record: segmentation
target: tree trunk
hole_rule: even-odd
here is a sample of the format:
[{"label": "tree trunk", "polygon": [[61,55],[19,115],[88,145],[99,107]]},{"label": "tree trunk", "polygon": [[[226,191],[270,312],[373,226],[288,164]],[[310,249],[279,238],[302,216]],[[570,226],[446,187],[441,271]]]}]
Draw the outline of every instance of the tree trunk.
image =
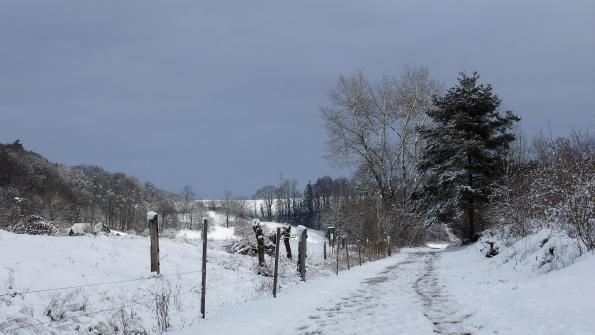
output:
[{"label": "tree trunk", "polygon": [[253,227],[254,232],[255,232],[257,244],[257,250],[259,266],[261,269],[265,266],[264,247],[264,235],[262,229],[260,226],[261,225],[257,225]]},{"label": "tree trunk", "polygon": [[289,241],[290,235],[290,227],[286,228],[283,228],[283,232],[282,235],[284,242],[285,247],[288,259],[292,259],[292,255],[291,248]]},{"label": "tree trunk", "polygon": [[[468,242],[476,242],[475,223],[475,218],[474,197],[473,193],[470,193],[469,196],[467,210],[467,222],[468,220],[467,229],[467,234]],[[470,153],[467,154],[468,158],[468,186],[473,188],[473,178],[471,168],[472,168],[471,164],[472,162]]]}]

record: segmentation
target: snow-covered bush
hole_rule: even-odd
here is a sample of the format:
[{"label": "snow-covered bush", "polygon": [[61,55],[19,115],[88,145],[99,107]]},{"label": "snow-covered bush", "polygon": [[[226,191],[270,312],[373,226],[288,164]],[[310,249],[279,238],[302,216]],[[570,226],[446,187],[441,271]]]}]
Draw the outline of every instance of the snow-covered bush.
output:
[{"label": "snow-covered bush", "polygon": [[[252,238],[241,238],[233,241],[224,248],[229,252],[229,253],[247,255],[254,257],[257,256],[257,244],[253,235]],[[264,250],[266,254],[270,256],[274,256],[275,250],[275,245],[269,240],[264,240],[266,241]]]},{"label": "snow-covered bush", "polygon": [[55,226],[51,223],[46,221],[43,217],[35,215],[31,215],[18,222],[9,228],[10,231],[17,234],[43,235],[49,235],[54,234],[57,230]]},{"label": "snow-covered bush", "polygon": [[[492,204],[486,209],[485,216],[491,225],[498,227],[509,238],[523,238],[544,229],[555,231],[563,231],[567,238],[573,241],[575,248],[557,248],[558,254],[566,249],[573,253],[577,247],[580,254],[595,248],[595,138],[581,138],[576,135],[571,139],[562,138],[554,141],[539,139],[534,149],[537,153],[536,159],[532,161],[512,163],[502,185],[492,196]],[[554,250],[554,258],[558,257]]]},{"label": "snow-covered bush", "polygon": [[577,185],[574,193],[569,197],[565,201],[561,207],[559,215],[561,219],[567,228],[570,235],[580,240],[587,250],[591,250],[595,249],[595,171],[593,171],[593,175],[590,181]]},{"label": "snow-covered bush", "polygon": [[564,268],[572,264],[582,254],[581,249],[585,247],[574,238],[570,237],[566,231],[559,229],[538,229],[522,237],[515,236],[508,231],[511,227],[509,226],[504,228],[492,229],[486,231],[476,245],[479,252],[487,256],[492,252],[491,258],[503,263],[513,263],[515,267],[522,266],[530,268],[539,273],[544,273]]},{"label": "snow-covered bush", "polygon": [[160,332],[165,332],[171,326],[170,321],[170,307],[172,298],[172,294],[171,287],[168,281],[161,284],[163,285],[159,285],[157,289],[153,294],[154,299],[155,303],[155,312],[157,323],[158,328]]}]

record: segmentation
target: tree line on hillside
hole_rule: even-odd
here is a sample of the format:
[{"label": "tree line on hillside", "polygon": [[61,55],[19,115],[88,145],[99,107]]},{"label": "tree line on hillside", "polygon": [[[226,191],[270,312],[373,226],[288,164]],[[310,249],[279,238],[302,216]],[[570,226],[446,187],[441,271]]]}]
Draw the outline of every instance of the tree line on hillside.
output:
[{"label": "tree line on hillside", "polygon": [[[341,166],[353,167],[356,171],[350,179],[325,177],[307,185],[299,198],[291,182],[276,186],[268,185],[257,191],[255,197],[264,199],[263,217],[315,227],[334,226],[353,240],[381,240],[390,236],[392,242],[401,245],[417,245],[429,238],[444,238],[448,228],[464,242],[476,241],[481,231],[494,226],[504,226],[519,234],[527,234],[546,225],[555,225],[579,240],[586,251],[595,248],[595,145],[594,132],[574,132],[567,138],[546,138],[542,134],[528,143],[518,130],[519,117],[512,112],[501,110],[501,101],[490,84],[482,83],[478,74],[460,74],[457,84],[447,90],[430,76],[426,67],[409,68],[398,78],[387,77],[372,83],[361,71],[349,77],[340,77],[335,88],[330,91],[330,106],[321,108],[321,115],[328,134],[328,159]],[[275,218],[272,207],[279,207]]]},{"label": "tree line on hillside", "polygon": [[40,155],[24,148],[19,140],[11,144],[0,144],[0,227],[8,227],[30,215],[38,215],[49,221],[62,225],[78,222],[86,222],[91,223],[102,222],[112,229],[125,230],[144,230],[146,226],[146,212],[151,209],[160,213],[160,221],[165,228],[180,226],[180,213],[191,219],[194,205],[194,193],[190,186],[186,186],[181,194],[171,193],[158,188],[150,182],[141,183],[136,178],[120,173],[111,173],[97,166],[85,165],[67,167],[51,162]]},{"label": "tree line on hillside", "polygon": [[342,177],[335,179],[325,176],[317,179],[314,183],[309,182],[303,192],[296,189],[297,181],[280,180],[280,186],[267,185],[257,190],[253,197],[264,200],[260,208],[260,213],[261,217],[269,221],[274,220],[294,224],[300,224],[305,226],[318,228],[322,227],[325,221],[325,217],[330,209],[335,208],[334,201],[344,201],[350,198],[352,191],[350,181],[346,178]]}]

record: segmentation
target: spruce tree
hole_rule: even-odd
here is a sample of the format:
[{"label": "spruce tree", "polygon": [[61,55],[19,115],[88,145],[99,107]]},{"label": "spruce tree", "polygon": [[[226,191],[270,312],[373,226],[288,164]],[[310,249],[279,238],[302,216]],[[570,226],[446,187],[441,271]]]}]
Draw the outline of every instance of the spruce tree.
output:
[{"label": "spruce tree", "polygon": [[424,175],[421,192],[427,212],[428,224],[445,223],[452,226],[460,223],[460,232],[466,242],[477,240],[476,227],[476,211],[488,202],[488,196],[498,180],[503,160],[510,144],[515,138],[511,131],[512,125],[521,119],[508,110],[503,114],[499,113],[500,98],[492,92],[492,85],[478,83],[479,76],[476,72],[471,76],[461,73],[457,85],[453,87],[443,96],[435,96],[433,100],[434,108],[427,112],[433,123],[421,129],[422,136],[426,143],[422,155],[419,166]]},{"label": "spruce tree", "polygon": [[310,182],[311,181],[309,181],[304,192],[303,205],[303,210],[305,214],[305,224],[303,224],[307,227],[311,227],[312,220],[314,216],[314,195],[313,188]]}]

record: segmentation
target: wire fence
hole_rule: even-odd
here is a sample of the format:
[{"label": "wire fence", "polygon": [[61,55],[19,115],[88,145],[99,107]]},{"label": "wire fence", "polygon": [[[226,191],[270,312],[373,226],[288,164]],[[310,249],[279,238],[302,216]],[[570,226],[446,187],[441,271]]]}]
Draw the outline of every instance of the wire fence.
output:
[{"label": "wire fence", "polygon": [[52,288],[33,290],[17,291],[0,294],[0,297],[9,296],[25,295],[35,293],[49,292],[66,290],[70,290],[88,287],[93,287],[100,286],[111,285],[130,282],[143,281],[160,278],[166,277],[179,276],[196,273],[202,272],[201,270],[191,271],[173,274],[162,275],[164,274],[142,277],[115,281],[111,281],[95,283]]},{"label": "wire fence", "polygon": [[[341,246],[338,243],[329,248],[329,255],[328,259],[320,259],[317,264],[322,266],[329,267],[330,273],[337,271],[347,270],[346,261],[347,254],[344,248],[350,248],[351,267],[357,266],[361,258],[361,264],[383,258],[384,254],[372,247],[354,244]],[[23,296],[35,293],[42,293],[66,291],[73,291],[85,288],[108,286],[117,286],[124,288],[126,283],[140,282],[173,277],[180,277],[188,275],[202,273],[202,270],[194,270],[167,274],[160,274],[119,280],[99,282],[94,283],[30,290],[13,291],[0,294],[0,298],[9,297]],[[88,311],[55,320],[42,321],[15,326],[4,329],[0,329],[0,333],[9,334],[25,329],[43,326],[50,326],[53,328],[68,321],[82,317],[88,317],[93,315],[115,311],[142,305],[146,306],[154,302],[155,296],[151,294],[151,298],[124,304],[113,305],[109,307],[92,311]],[[221,275],[219,274],[214,277],[207,276],[206,281],[206,290],[219,290],[223,288],[230,288],[235,290],[247,288],[247,284],[239,282],[221,282]],[[192,293],[200,293],[200,284],[191,289],[181,292],[176,292],[175,296],[183,296]],[[14,317],[3,321],[0,325],[18,322],[27,322],[21,317]],[[272,277],[262,277],[272,280]],[[259,289],[254,286],[256,292]]]},{"label": "wire fence", "polygon": [[[53,320],[20,326],[6,329],[0,330],[0,332],[7,332],[5,333],[14,332],[22,329],[29,328],[39,326],[59,323],[63,323],[70,320],[86,316],[89,316],[97,314],[111,311],[120,310],[131,307],[141,305],[145,305],[149,304],[153,302],[153,298],[142,301],[131,303],[103,309],[87,312],[82,313],[72,316],[62,318],[58,320]],[[185,295],[191,293],[196,292],[196,289],[191,290],[179,293],[179,295]],[[13,321],[19,318],[14,318]]]}]

